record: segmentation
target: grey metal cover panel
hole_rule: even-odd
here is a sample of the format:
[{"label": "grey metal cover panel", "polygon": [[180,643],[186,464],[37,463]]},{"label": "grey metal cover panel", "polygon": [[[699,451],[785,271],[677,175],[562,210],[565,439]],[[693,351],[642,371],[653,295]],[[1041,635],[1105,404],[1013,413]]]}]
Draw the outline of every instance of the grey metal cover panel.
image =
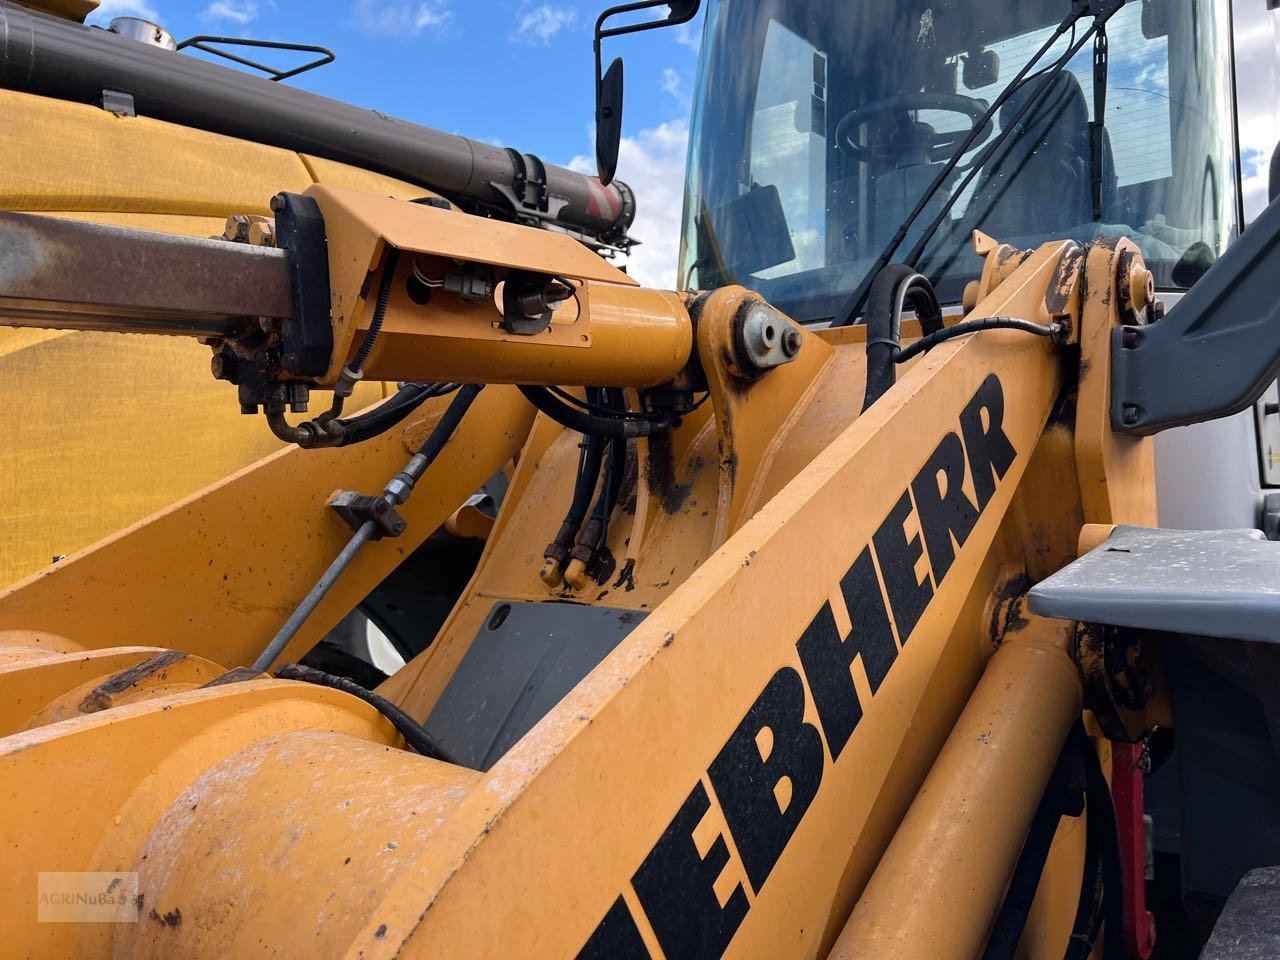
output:
[{"label": "grey metal cover panel", "polygon": [[504,601],[496,603],[424,726],[463,765],[486,771],[546,714],[644,619],[646,612],[553,602]]},{"label": "grey metal cover panel", "polygon": [[1106,542],[1035,586],[1029,593],[1029,609],[1036,615],[1125,627],[1280,644],[1280,543],[1269,541],[1257,530],[1188,531],[1119,526]]}]

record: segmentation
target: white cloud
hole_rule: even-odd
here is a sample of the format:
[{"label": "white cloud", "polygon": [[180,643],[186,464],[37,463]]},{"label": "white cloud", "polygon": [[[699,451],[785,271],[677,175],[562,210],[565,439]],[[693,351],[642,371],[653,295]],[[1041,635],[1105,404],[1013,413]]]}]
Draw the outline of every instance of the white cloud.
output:
[{"label": "white cloud", "polygon": [[209,20],[227,20],[243,26],[255,20],[260,14],[260,5],[258,0],[215,0],[202,13],[203,18]]},{"label": "white cloud", "polygon": [[[675,289],[683,200],[683,189],[689,128],[686,120],[681,119],[659,125],[622,140],[617,176],[634,190],[637,198],[637,217],[629,234],[641,242],[628,259],[627,271],[644,285],[664,289]],[[577,155],[569,164],[572,169],[591,174],[595,172],[594,159]]]},{"label": "white cloud", "polygon": [[688,85],[680,72],[672,68],[666,68],[663,72],[661,84],[661,89],[672,97],[684,107],[688,109],[691,103],[691,92]]},{"label": "white cloud", "polygon": [[677,43],[696,52],[701,49],[701,24],[699,20],[678,25],[674,31],[674,38]]},{"label": "white cloud", "polygon": [[158,21],[159,15],[155,8],[145,0],[102,0],[98,7],[88,18],[88,22],[105,24],[115,17],[124,16],[134,16],[154,21]]},{"label": "white cloud", "polygon": [[527,0],[521,6],[517,14],[517,23],[510,37],[513,41],[532,43],[547,43],[562,31],[573,26],[576,21],[576,13],[571,10],[546,3],[531,6]]},{"label": "white cloud", "polygon": [[354,21],[358,30],[367,35],[404,38],[418,36],[429,30],[443,30],[452,24],[454,15],[447,0],[421,0],[415,3],[402,0],[355,0]]}]

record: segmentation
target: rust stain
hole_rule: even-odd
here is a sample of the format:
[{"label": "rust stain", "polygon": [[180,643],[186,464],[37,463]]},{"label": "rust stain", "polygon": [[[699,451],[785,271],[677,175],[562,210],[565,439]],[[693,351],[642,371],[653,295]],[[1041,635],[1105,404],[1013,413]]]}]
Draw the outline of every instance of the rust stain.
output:
[{"label": "rust stain", "polygon": [[79,711],[83,714],[97,713],[110,708],[115,697],[168,667],[186,658],[187,654],[179,651],[163,651],[126,670],[116,674],[92,690],[80,704]]}]

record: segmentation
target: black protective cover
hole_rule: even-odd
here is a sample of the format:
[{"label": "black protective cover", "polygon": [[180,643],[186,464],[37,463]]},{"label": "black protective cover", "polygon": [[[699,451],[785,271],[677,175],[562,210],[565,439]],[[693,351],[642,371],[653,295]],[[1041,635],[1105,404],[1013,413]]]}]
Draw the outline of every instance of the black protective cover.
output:
[{"label": "black protective cover", "polygon": [[486,625],[482,627],[426,722],[426,729],[464,766],[486,771],[603,660],[646,616],[645,612],[558,602],[503,601],[494,604]]}]

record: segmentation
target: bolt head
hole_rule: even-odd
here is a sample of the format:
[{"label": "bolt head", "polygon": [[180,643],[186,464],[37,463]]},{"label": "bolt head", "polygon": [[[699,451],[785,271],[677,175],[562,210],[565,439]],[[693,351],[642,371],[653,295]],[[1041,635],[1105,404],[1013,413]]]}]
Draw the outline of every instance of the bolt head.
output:
[{"label": "bolt head", "polygon": [[278,214],[284,210],[285,206],[285,200],[282,194],[278,194],[273,196],[270,202],[270,208],[274,213]]},{"label": "bolt head", "polygon": [[794,327],[787,327],[782,340],[782,346],[784,351],[788,357],[793,357],[799,353],[803,343],[803,337],[799,330]]}]

